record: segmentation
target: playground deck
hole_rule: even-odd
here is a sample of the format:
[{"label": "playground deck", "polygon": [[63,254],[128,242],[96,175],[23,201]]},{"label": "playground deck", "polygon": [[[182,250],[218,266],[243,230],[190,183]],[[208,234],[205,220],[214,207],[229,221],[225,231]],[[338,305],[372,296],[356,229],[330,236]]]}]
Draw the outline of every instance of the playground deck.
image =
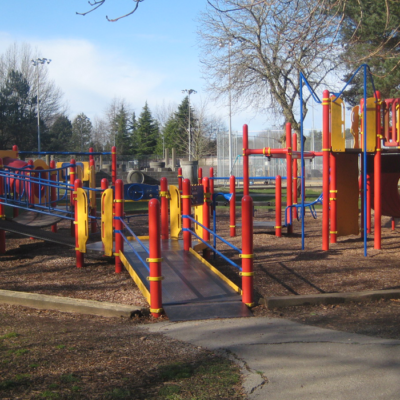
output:
[{"label": "playground deck", "polygon": [[[162,266],[162,274],[164,278],[162,285],[163,308],[171,321],[177,321],[201,319],[222,318],[247,317],[252,315],[246,305],[242,303],[240,297],[237,292],[215,274],[190,252],[184,252],[182,240],[163,240],[161,246],[163,259]],[[124,254],[128,261],[149,291],[149,284],[147,280],[148,272],[129,247],[125,246]],[[136,242],[132,242],[132,245],[142,258],[146,259],[147,255],[143,248]]]}]

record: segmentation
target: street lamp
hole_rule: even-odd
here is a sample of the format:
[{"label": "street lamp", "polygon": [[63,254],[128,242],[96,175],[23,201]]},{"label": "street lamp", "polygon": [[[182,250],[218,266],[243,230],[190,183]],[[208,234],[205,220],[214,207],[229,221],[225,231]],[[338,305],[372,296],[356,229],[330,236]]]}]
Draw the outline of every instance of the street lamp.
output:
[{"label": "street lamp", "polygon": [[188,101],[189,117],[188,137],[189,147],[189,161],[193,160],[192,159],[191,142],[191,119],[190,100],[190,95],[192,94],[196,94],[197,92],[196,90],[192,89],[185,89],[181,91],[183,92],[181,93],[187,93],[188,97]]},{"label": "street lamp", "polygon": [[39,91],[39,65],[49,64],[51,61],[51,59],[42,58],[38,58],[36,59],[32,59],[31,61],[33,66],[36,67],[37,75],[37,118],[38,138],[38,152],[42,151],[41,150],[40,133],[40,120]]},{"label": "street lamp", "polygon": [[[232,43],[229,39],[228,44],[229,48],[228,53],[228,79],[229,101],[229,125],[228,144],[229,150],[228,157],[229,175],[233,174],[232,173],[232,110],[231,103],[232,105],[231,96],[231,49]],[[220,40],[219,44],[221,48],[225,46],[225,42],[221,40]]]}]

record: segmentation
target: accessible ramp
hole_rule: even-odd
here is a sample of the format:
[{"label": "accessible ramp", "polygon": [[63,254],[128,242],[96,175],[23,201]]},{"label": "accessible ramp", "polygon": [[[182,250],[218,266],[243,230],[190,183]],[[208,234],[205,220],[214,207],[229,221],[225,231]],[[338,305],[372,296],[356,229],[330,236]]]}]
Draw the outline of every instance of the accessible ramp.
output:
[{"label": "accessible ramp", "polygon": [[[161,240],[162,264],[162,299],[163,309],[171,321],[181,321],[220,318],[252,317],[251,311],[241,300],[241,290],[216,270],[211,269],[197,256],[193,250],[183,251],[183,242],[179,240]],[[126,245],[123,254],[131,268],[127,268],[138,286],[144,288],[149,292],[150,286],[147,279],[149,272],[139,260],[130,247]],[[131,242],[132,246],[142,259],[146,259],[147,254],[138,242]]]}]

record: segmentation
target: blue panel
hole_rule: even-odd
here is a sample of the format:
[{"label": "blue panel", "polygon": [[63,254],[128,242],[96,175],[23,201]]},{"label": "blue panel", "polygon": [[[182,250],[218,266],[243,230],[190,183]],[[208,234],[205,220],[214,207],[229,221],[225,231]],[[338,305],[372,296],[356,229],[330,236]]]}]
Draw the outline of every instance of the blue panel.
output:
[{"label": "blue panel", "polygon": [[150,200],[154,198],[159,198],[159,189],[158,185],[138,184],[124,184],[124,199],[127,200],[139,201],[140,200]]}]

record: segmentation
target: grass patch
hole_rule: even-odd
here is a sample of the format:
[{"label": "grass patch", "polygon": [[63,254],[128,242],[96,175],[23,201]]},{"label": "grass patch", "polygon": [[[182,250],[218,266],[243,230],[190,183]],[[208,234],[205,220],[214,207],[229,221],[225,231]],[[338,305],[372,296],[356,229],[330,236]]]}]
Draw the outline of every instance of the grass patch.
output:
[{"label": "grass patch", "polygon": [[16,332],[11,332],[2,336],[0,336],[0,340],[8,339],[11,338],[15,338],[19,336]]},{"label": "grass patch", "polygon": [[166,381],[178,380],[183,379],[190,378],[193,374],[194,370],[192,366],[185,364],[180,363],[176,363],[176,364],[169,365],[162,369],[160,375],[163,380]]},{"label": "grass patch", "polygon": [[72,374],[67,374],[65,375],[61,375],[61,377],[60,378],[63,383],[70,383],[77,382],[81,379],[80,378],[75,376]]},{"label": "grass patch", "polygon": [[41,398],[50,399],[55,399],[59,398],[59,396],[58,394],[53,392],[49,390],[45,390],[47,391],[42,392],[40,396]]},{"label": "grass patch", "polygon": [[25,354],[29,352],[29,350],[25,349],[17,349],[19,350],[15,350],[14,353],[15,355],[20,356]]},{"label": "grass patch", "polygon": [[129,390],[121,388],[116,388],[111,391],[105,393],[105,398],[108,399],[124,399],[133,398],[131,397],[131,393]]},{"label": "grass patch", "polygon": [[62,344],[58,345],[55,347],[58,349],[64,349],[66,346]]}]

